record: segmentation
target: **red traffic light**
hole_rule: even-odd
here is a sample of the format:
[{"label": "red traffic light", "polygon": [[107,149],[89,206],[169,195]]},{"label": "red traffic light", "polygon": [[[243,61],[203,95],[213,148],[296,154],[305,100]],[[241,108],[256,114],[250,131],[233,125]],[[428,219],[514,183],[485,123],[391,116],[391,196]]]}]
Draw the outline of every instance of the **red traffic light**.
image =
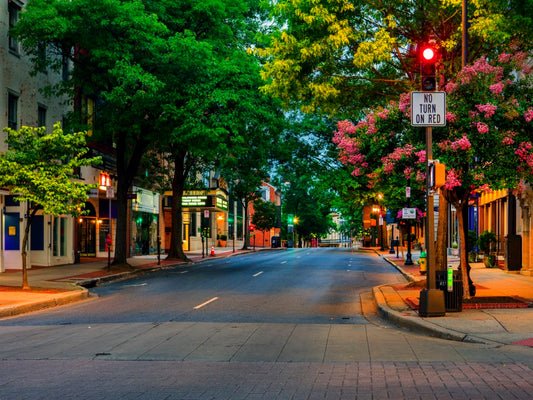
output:
[{"label": "red traffic light", "polygon": [[433,48],[429,47],[428,47],[424,49],[423,48],[422,55],[425,61],[434,61],[435,57],[435,51]]},{"label": "red traffic light", "polygon": [[437,53],[434,47],[426,45],[420,48],[420,58],[421,80],[421,89],[424,91],[432,91],[436,90],[436,69]]}]

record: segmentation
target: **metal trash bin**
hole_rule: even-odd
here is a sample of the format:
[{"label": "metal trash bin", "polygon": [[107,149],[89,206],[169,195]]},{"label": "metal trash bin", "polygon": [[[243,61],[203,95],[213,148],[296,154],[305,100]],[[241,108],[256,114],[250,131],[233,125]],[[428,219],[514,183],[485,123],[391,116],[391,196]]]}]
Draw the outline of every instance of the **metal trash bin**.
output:
[{"label": "metal trash bin", "polygon": [[273,236],[271,239],[271,247],[273,248],[277,248],[281,247],[281,238],[278,236]]},{"label": "metal trash bin", "polygon": [[436,288],[444,291],[445,311],[448,312],[462,312],[463,294],[463,285],[462,280],[461,271],[453,270],[453,281],[452,292],[448,291],[447,286],[447,271],[436,271]]}]

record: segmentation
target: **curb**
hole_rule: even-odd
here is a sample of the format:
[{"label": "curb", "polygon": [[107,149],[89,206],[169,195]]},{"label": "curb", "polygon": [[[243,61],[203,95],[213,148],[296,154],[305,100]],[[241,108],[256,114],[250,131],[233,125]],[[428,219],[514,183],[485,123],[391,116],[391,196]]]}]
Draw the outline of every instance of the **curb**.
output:
[{"label": "curb", "polygon": [[0,308],[0,318],[4,318],[37,311],[64,305],[86,299],[90,297],[90,294],[88,290],[83,288],[82,288],[68,292],[55,294],[53,297],[48,299],[34,302],[21,303],[13,306],[5,306]]},{"label": "curb", "polygon": [[402,313],[392,309],[387,304],[385,297],[381,291],[381,287],[388,286],[388,285],[373,287],[373,293],[378,309],[380,317],[400,327],[404,328],[431,336],[449,340],[460,341],[467,341],[477,343],[486,343],[486,341],[481,341],[476,338],[469,337],[466,334],[437,326],[419,317],[415,317],[407,316]]}]

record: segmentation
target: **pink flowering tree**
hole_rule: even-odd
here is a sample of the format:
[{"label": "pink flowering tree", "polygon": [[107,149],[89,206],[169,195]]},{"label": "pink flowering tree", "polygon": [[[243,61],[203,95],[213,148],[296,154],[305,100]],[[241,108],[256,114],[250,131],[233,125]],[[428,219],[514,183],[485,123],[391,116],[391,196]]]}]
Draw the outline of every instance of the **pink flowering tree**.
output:
[{"label": "pink flowering tree", "polygon": [[[446,163],[446,184],[441,190],[441,198],[453,204],[457,210],[461,249],[461,265],[468,265],[465,232],[462,215],[467,211],[469,197],[472,192],[505,188],[520,190],[523,184],[532,181],[533,171],[533,88],[530,68],[527,63],[526,54],[516,50],[511,53],[506,53],[493,60],[481,58],[465,68],[453,79],[441,86],[447,93],[447,126],[433,129],[434,158]],[[387,194],[387,201],[401,203],[406,177],[415,182],[413,198],[422,198],[425,178],[425,137],[422,129],[413,129],[410,125],[410,113],[409,94],[400,96],[400,102],[392,102],[385,109],[369,110],[363,119],[355,124],[348,121],[340,121],[333,139],[339,150],[339,160],[352,168],[352,176],[368,188]],[[464,297],[469,298],[469,280],[467,268],[462,268],[463,276]],[[437,249],[445,246],[446,235],[438,233]]]}]

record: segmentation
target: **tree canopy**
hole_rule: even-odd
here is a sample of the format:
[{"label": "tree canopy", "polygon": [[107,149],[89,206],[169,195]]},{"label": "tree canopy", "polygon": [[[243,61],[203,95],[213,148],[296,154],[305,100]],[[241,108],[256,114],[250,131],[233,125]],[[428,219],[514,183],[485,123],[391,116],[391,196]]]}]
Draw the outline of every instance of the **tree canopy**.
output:
[{"label": "tree canopy", "polygon": [[[264,68],[265,91],[281,98],[288,107],[299,107],[307,111],[317,110],[331,114],[350,113],[353,118],[358,118],[357,112],[373,105],[384,105],[415,86],[418,72],[417,46],[431,41],[438,48],[443,62],[440,71],[442,77],[452,77],[461,69],[461,0],[418,0],[382,1],[378,3],[344,0],[327,1],[303,0],[282,0],[275,3],[275,16],[283,28],[273,35],[271,43],[263,50],[270,57]],[[482,55],[490,55],[514,41],[531,46],[533,5],[531,1],[514,0],[509,2],[497,0],[468,1],[470,60],[475,59]]]}]

